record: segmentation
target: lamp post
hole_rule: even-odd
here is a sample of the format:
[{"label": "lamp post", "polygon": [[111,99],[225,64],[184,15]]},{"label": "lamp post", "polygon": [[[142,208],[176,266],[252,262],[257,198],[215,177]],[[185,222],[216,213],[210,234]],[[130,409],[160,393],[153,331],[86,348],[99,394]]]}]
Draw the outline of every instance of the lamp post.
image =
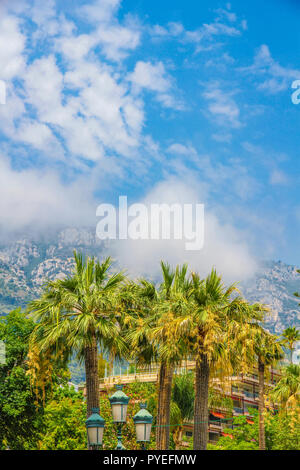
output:
[{"label": "lamp post", "polygon": [[118,442],[116,450],[126,450],[122,443],[122,425],[126,422],[127,410],[128,403],[130,399],[122,390],[124,385],[116,385],[116,391],[109,399],[111,405],[113,421],[117,425],[118,429],[118,435],[117,433]]},{"label": "lamp post", "polygon": [[105,424],[105,420],[99,415],[99,408],[92,408],[92,413],[86,421],[86,425],[88,440],[88,445],[90,450],[96,450],[102,446],[104,428]]},{"label": "lamp post", "polygon": [[146,450],[146,443],[150,442],[151,426],[152,428],[153,417],[146,409],[148,403],[140,403],[140,410],[134,415],[133,420],[135,425],[137,442],[142,442],[142,450]]}]

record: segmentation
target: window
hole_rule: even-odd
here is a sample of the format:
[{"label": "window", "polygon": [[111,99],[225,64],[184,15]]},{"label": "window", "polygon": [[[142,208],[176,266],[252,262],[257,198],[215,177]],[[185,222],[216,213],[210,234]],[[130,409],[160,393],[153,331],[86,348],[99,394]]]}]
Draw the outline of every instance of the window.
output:
[{"label": "window", "polygon": [[211,433],[210,431],[209,436],[209,441],[218,441],[219,437],[219,434],[215,433]]}]

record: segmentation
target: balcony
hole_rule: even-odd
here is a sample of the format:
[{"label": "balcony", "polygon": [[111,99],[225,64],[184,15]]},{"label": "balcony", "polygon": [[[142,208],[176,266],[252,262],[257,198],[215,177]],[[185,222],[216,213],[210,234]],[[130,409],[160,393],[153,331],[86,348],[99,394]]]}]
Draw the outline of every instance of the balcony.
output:
[{"label": "balcony", "polygon": [[243,396],[243,390],[233,387],[232,388],[232,392],[231,390],[232,395],[239,396]]},{"label": "balcony", "polygon": [[248,375],[244,375],[242,379],[243,382],[258,383],[258,376],[255,374],[246,374]]},{"label": "balcony", "polygon": [[244,391],[244,396],[246,397],[254,400],[258,398],[258,393],[256,392],[252,393],[254,392]]},{"label": "balcony", "polygon": [[244,410],[243,408],[235,407],[233,409],[236,414],[244,414]]}]

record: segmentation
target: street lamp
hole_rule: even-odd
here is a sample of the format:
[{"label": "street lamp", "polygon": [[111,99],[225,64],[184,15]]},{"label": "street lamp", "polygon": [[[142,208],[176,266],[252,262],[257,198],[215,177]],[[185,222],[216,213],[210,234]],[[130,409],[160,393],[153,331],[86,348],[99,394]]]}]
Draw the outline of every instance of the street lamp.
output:
[{"label": "street lamp", "polygon": [[86,425],[88,440],[89,448],[92,448],[92,450],[96,450],[102,446],[104,428],[105,424],[105,420],[99,415],[99,408],[92,408],[92,413],[86,421]]},{"label": "street lamp", "polygon": [[146,443],[151,441],[150,440],[151,428],[153,420],[153,416],[147,411],[146,406],[147,408],[147,403],[140,403],[140,409],[133,418],[136,430],[136,436],[137,442],[142,442],[142,450],[146,450]]},{"label": "street lamp", "polygon": [[126,421],[127,409],[130,398],[122,391],[124,385],[116,385],[116,391],[109,399],[111,404],[113,421],[118,427],[118,435],[117,433],[118,443],[116,449],[119,450],[125,450],[125,449],[122,443],[122,426]]}]

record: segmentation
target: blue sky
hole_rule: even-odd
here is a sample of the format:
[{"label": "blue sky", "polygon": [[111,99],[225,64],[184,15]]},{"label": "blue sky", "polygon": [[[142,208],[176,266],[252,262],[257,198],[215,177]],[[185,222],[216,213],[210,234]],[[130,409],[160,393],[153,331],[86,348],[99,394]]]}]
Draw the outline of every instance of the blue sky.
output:
[{"label": "blue sky", "polygon": [[[116,202],[120,194],[128,195],[129,201],[198,202],[205,204],[208,224],[207,251],[199,255],[198,263],[218,265],[225,274],[233,263],[239,267],[231,274],[239,275],[256,265],[254,259],[279,259],[292,264],[300,264],[299,236],[300,220],[299,176],[300,106],[292,103],[292,82],[300,78],[300,61],[299,2],[278,0],[253,1],[145,1],[117,0],[40,2],[11,0],[3,3],[0,12],[0,77],[8,87],[6,105],[0,105],[1,141],[0,166],[0,222],[3,235],[32,228],[44,230],[58,223],[96,225],[95,209],[100,202]],[[149,257],[157,250],[151,246]]]}]

